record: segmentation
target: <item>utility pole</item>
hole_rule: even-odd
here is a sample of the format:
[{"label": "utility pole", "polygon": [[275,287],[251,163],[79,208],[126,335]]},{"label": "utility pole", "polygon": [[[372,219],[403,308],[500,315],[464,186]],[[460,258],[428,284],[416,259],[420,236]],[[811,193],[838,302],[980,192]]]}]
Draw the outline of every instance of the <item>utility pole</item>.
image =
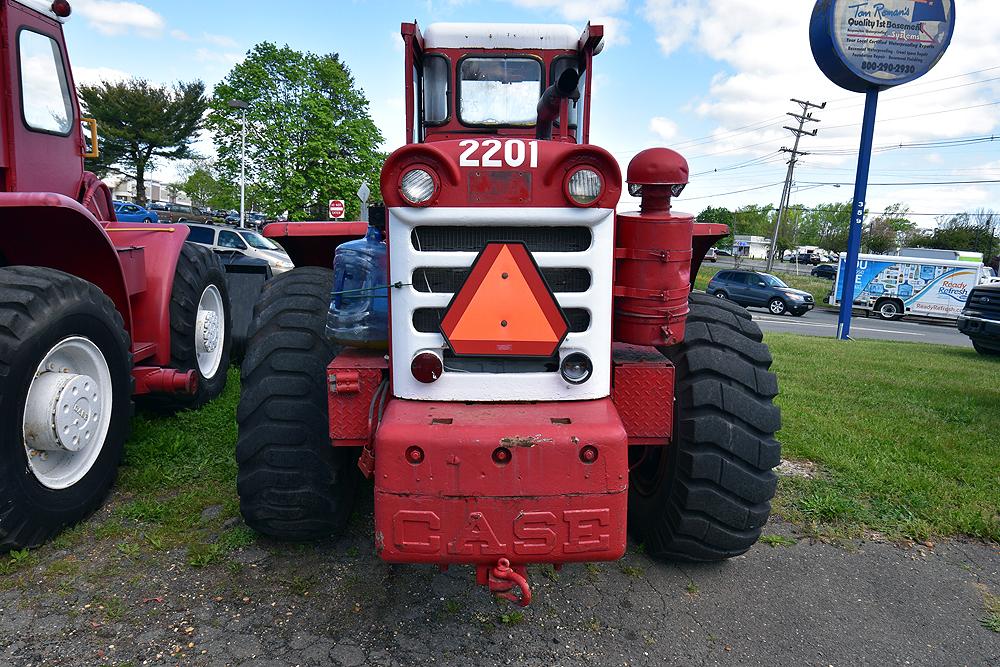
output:
[{"label": "utility pole", "polygon": [[800,114],[789,112],[788,115],[798,120],[798,127],[783,126],[795,136],[794,144],[792,149],[781,147],[781,152],[791,153],[791,158],[788,164],[788,169],[779,207],[777,219],[772,236],[771,244],[767,264],[767,272],[772,270],[777,247],[778,235],[789,202],[795,167],[799,156],[809,154],[798,150],[799,144],[802,136],[816,136],[819,130],[815,129],[810,132],[804,130],[805,124],[809,122],[821,122],[813,116],[810,109],[824,109],[827,103],[817,104],[792,98],[791,101],[799,105],[803,109]]}]

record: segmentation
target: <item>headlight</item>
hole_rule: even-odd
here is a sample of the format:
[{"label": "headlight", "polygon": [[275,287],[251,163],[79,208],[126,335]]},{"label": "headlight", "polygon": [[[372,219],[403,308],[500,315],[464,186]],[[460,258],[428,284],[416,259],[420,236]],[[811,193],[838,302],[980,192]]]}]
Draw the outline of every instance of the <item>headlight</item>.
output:
[{"label": "headlight", "polygon": [[787,295],[791,300],[800,301],[804,300],[804,296],[796,294],[787,294]]},{"label": "headlight", "polygon": [[401,179],[400,184],[400,191],[403,197],[410,203],[414,205],[422,205],[426,204],[434,197],[436,189],[436,182],[434,176],[426,170],[421,168],[414,168],[404,174]]},{"label": "headlight", "polygon": [[288,261],[278,260],[274,260],[272,263],[273,266],[277,268],[293,268],[294,266],[292,262]]},{"label": "headlight", "polygon": [[580,206],[588,206],[599,198],[603,190],[603,182],[599,173],[589,168],[581,168],[571,173],[566,183],[567,194],[573,203]]}]

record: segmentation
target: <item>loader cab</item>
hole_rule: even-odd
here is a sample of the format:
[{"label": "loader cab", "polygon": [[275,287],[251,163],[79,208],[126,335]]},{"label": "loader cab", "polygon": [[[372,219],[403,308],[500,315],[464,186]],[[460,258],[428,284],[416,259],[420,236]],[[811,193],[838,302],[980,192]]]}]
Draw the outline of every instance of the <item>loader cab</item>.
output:
[{"label": "loader cab", "polygon": [[602,47],[603,27],[588,25],[581,35],[572,26],[558,25],[481,24],[434,23],[423,34],[416,23],[403,23],[401,30],[405,43],[405,67],[407,140],[409,144],[458,139],[482,135],[517,138],[536,138],[537,108],[542,93],[570,68],[581,74],[575,98],[566,101],[553,123],[552,139],[575,143],[589,143],[591,76],[592,58]]},{"label": "loader cab", "polygon": [[62,24],[69,12],[68,3],[39,0],[0,0],[0,91],[4,95],[0,115],[0,192],[54,192],[77,200],[83,179],[85,146],[81,115],[63,35]]}]

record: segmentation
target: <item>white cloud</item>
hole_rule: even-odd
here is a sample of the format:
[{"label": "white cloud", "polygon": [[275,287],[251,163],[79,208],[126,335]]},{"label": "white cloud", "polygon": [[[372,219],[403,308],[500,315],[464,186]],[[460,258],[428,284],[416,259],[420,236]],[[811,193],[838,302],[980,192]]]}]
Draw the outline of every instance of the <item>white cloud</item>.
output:
[{"label": "white cloud", "polygon": [[160,32],[164,27],[165,23],[162,16],[143,4],[133,2],[109,0],[75,0],[74,5],[74,10],[87,19],[90,25],[103,34],[108,35],[118,35],[134,30],[146,35],[154,35]]},{"label": "white cloud", "polygon": [[99,67],[95,68],[80,66],[73,66],[73,77],[77,85],[92,85],[97,84],[103,81],[112,82],[122,81],[131,78],[132,75],[121,70],[105,67]]},{"label": "white cloud", "polygon": [[238,48],[239,45],[237,41],[229,36],[209,33],[203,33],[200,40],[209,44],[223,48],[230,49]]},{"label": "white cloud", "polygon": [[182,30],[174,29],[170,31],[171,37],[180,41],[186,42],[191,41],[191,37]]},{"label": "white cloud", "polygon": [[244,60],[245,54],[238,52],[225,52],[202,47],[195,50],[195,57],[199,62],[210,63],[215,63],[230,67]]},{"label": "white cloud", "polygon": [[[627,0],[592,0],[586,3],[572,2],[565,0],[508,0],[513,4],[519,7],[555,14],[563,20],[582,25],[588,21],[595,25],[603,25],[605,29],[605,47],[629,43],[628,32],[629,22],[615,15],[627,8]],[[549,21],[555,20],[545,17]]]},{"label": "white cloud", "polygon": [[652,132],[665,141],[669,141],[675,138],[678,133],[678,125],[673,121],[663,117],[655,117],[651,119],[649,127]]}]

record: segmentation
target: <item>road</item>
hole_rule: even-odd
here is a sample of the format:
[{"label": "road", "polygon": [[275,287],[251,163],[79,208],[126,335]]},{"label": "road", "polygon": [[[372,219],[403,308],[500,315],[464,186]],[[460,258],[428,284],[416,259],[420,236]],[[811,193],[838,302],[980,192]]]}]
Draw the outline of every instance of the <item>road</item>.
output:
[{"label": "road", "polygon": [[[888,340],[929,343],[972,348],[970,339],[959,332],[953,323],[931,323],[907,320],[899,321],[888,321],[877,318],[867,318],[862,315],[855,315],[852,321],[851,333],[853,338]],[[783,316],[774,316],[762,309],[751,308],[747,309],[764,332],[771,332],[833,337],[837,334],[838,313],[831,310],[817,309],[801,317]]]},{"label": "road", "polygon": [[49,549],[33,568],[0,587],[0,617],[5,620],[0,642],[0,666],[174,665],[264,667],[383,667],[520,665],[526,667],[693,666],[841,667],[849,665],[994,666],[1000,664],[1000,636],[983,625],[987,596],[1000,594],[1000,546],[949,539],[932,545],[897,546],[884,541],[858,540],[839,546],[811,540],[777,519],[767,526],[776,546],[760,543],[743,556],[718,564],[655,563],[635,544],[621,563],[570,564],[560,570],[529,568],[536,600],[524,611],[494,600],[476,583],[470,567],[456,567],[442,573],[429,566],[389,566],[373,555],[369,522],[362,520],[342,541],[288,546],[260,540],[233,553],[228,563],[191,568],[182,550],[135,562],[114,549],[68,560],[67,553]]}]

